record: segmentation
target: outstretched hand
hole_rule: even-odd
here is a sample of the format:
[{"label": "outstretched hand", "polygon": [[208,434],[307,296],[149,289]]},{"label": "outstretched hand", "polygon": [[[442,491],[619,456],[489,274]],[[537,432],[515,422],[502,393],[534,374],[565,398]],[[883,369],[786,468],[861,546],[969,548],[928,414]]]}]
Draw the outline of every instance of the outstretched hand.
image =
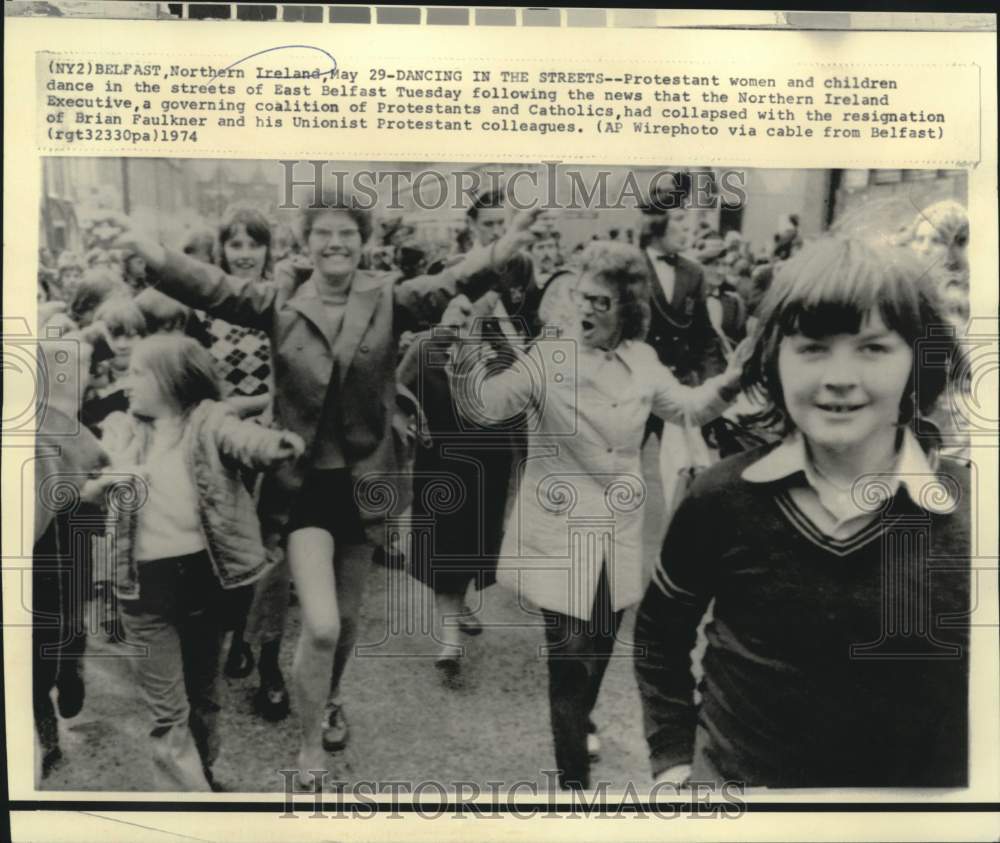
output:
[{"label": "outstretched hand", "polygon": [[102,225],[116,233],[112,241],[112,248],[135,252],[144,258],[147,264],[154,269],[161,269],[166,260],[166,252],[163,246],[153,237],[135,228],[131,220],[127,215],[115,212],[107,212],[102,218]]},{"label": "outstretched hand", "polygon": [[748,336],[740,342],[733,352],[729,359],[727,367],[724,373],[729,384],[734,387],[738,387],[742,378],[743,372],[746,365],[753,353],[755,346],[755,341],[753,337]]},{"label": "outstretched hand", "polygon": [[493,312],[499,299],[499,294],[495,291],[489,291],[473,302],[464,294],[457,295],[450,301],[439,323],[440,327],[452,332],[456,339],[465,339],[469,336],[476,319],[488,316]]},{"label": "outstretched hand", "polygon": [[680,764],[669,768],[656,777],[656,783],[661,784],[672,784],[678,787],[682,787],[686,786],[691,773],[691,764]]},{"label": "outstretched hand", "polygon": [[286,431],[281,434],[278,446],[278,453],[279,459],[290,460],[295,460],[301,457],[305,450],[305,444],[303,439],[296,433],[290,431]]},{"label": "outstretched hand", "polygon": [[494,258],[497,263],[505,263],[519,251],[528,246],[534,241],[535,237],[532,227],[543,212],[543,208],[538,206],[518,212],[511,221],[505,234],[494,245]]}]

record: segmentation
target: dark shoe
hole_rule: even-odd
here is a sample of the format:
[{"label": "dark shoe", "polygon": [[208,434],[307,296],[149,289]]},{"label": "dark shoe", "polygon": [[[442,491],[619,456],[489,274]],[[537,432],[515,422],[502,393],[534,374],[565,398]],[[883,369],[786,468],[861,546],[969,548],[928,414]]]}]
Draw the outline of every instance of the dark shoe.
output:
[{"label": "dark shoe", "polygon": [[57,766],[61,761],[63,757],[62,753],[59,747],[55,746],[44,752],[42,759],[42,778],[47,777]]},{"label": "dark shoe", "polygon": [[85,693],[84,681],[77,670],[72,670],[64,675],[60,675],[57,681],[57,705],[60,716],[67,719],[77,716],[83,708]]},{"label": "dark shoe", "polygon": [[235,679],[243,679],[250,675],[256,665],[251,646],[243,640],[233,642],[227,657],[224,668],[224,672],[227,677]]},{"label": "dark shoe", "polygon": [[448,687],[459,687],[461,673],[461,663],[463,652],[461,646],[445,644],[434,663],[443,683]]},{"label": "dark shoe", "polygon": [[328,752],[334,752],[342,750],[346,747],[349,736],[349,728],[345,718],[342,705],[331,702],[327,704],[324,714],[324,726],[322,738],[323,748]]},{"label": "dark shoe", "polygon": [[207,767],[203,767],[203,773],[210,787],[213,792],[228,792],[229,789],[219,782],[215,777],[211,769]]},{"label": "dark shoe", "polygon": [[457,623],[461,631],[465,634],[471,636],[479,636],[483,631],[483,627],[477,616],[471,610],[466,609],[464,613],[457,616]]},{"label": "dark shoe", "polygon": [[277,722],[286,718],[290,710],[290,702],[288,692],[280,673],[275,677],[271,677],[267,679],[262,679],[260,687],[254,696],[254,706],[258,714],[263,718],[271,722]]}]

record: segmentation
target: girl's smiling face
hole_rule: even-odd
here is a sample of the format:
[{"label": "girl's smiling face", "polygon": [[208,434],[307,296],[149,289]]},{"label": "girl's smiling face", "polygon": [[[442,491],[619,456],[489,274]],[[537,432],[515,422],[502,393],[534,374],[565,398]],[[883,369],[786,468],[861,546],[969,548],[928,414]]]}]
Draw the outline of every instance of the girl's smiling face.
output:
[{"label": "girl's smiling face", "polygon": [[863,319],[858,332],[813,338],[798,334],[783,337],[778,352],[778,370],[785,406],[792,422],[813,446],[839,452],[869,446],[882,437],[894,434],[900,418],[900,408],[913,366],[913,351],[902,335],[886,327],[878,311],[872,311]]},{"label": "girl's smiling face", "polygon": [[267,255],[267,245],[259,242],[249,235],[244,225],[237,224],[233,226],[232,234],[223,245],[223,249],[231,274],[239,278],[259,279],[263,276]]}]

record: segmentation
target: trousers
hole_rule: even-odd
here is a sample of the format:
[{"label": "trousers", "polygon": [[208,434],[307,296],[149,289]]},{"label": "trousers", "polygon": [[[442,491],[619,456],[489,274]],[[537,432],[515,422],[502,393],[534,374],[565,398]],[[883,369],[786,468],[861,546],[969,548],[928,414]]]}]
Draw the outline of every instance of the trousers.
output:
[{"label": "trousers", "polygon": [[559,784],[566,788],[588,789],[590,785],[590,764],[587,747],[587,734],[597,730],[591,718],[624,612],[613,610],[606,569],[602,569],[591,617],[585,620],[543,609],[548,662],[550,714]]},{"label": "trousers", "polygon": [[226,626],[222,607],[222,589],[214,575],[206,551],[188,555],[138,563],[139,598],[122,601],[123,622],[129,645],[144,647],[144,652],[131,657],[142,697],[153,719],[150,737],[156,791],[210,791],[207,775],[220,752],[217,721],[220,708],[219,663]]},{"label": "trousers", "polygon": [[34,716],[39,739],[43,752],[47,754],[58,749],[58,721],[50,692],[69,674],[81,675],[81,661],[86,645],[85,605],[86,583],[80,574],[84,565],[76,556],[70,543],[68,517],[60,514],[53,519],[45,532],[35,545],[32,573],[32,675]]}]

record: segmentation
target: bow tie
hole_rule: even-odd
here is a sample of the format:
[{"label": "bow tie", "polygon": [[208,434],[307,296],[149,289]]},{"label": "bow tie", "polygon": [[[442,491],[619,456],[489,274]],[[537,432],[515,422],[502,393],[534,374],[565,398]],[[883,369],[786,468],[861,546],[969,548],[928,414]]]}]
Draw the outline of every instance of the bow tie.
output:
[{"label": "bow tie", "polygon": [[676,253],[665,253],[657,256],[657,260],[666,262],[669,266],[676,266],[678,261],[678,257]]}]

